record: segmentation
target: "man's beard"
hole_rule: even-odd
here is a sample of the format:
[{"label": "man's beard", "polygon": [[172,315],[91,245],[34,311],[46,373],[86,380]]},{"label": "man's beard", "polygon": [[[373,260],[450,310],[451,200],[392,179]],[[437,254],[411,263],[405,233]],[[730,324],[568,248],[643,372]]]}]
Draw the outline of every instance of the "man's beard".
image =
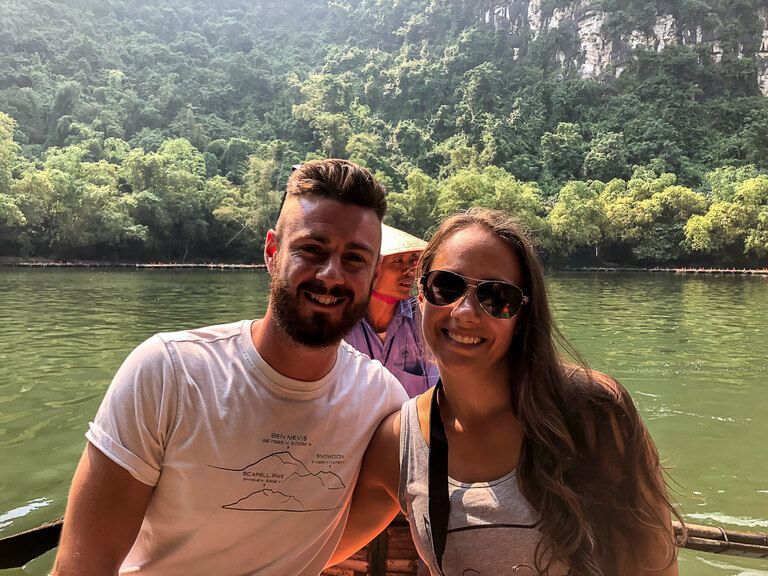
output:
[{"label": "man's beard", "polygon": [[[314,348],[323,348],[337,345],[341,340],[365,314],[367,310],[368,298],[358,303],[354,303],[354,294],[337,286],[328,291],[320,282],[309,282],[301,284],[294,293],[283,278],[276,275],[272,279],[270,294],[270,302],[278,325],[297,343]],[[348,302],[339,322],[332,322],[327,315],[321,312],[313,312],[309,318],[302,315],[300,309],[301,293],[308,290],[314,294],[346,298]]]}]

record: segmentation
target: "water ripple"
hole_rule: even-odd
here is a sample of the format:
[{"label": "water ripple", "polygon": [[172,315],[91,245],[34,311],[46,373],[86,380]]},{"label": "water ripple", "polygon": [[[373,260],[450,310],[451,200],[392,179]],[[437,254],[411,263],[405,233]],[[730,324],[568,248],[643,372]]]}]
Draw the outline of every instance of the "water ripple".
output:
[{"label": "water ripple", "polygon": [[38,509],[48,507],[51,503],[50,499],[43,498],[39,498],[27,502],[25,505],[12,509],[0,514],[0,532],[4,528],[13,524],[13,519],[22,518],[26,516],[31,512]]}]

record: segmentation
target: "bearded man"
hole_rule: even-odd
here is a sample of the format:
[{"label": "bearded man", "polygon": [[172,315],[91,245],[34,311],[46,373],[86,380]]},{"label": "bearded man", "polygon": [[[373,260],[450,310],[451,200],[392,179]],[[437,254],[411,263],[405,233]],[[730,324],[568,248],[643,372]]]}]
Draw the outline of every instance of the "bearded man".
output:
[{"label": "bearded man", "polygon": [[133,351],[119,369],[86,436],[88,443],[71,485],[61,542],[53,573],[57,576],[132,573],[152,575],[203,574],[318,575],[341,537],[364,450],[379,422],[398,409],[406,397],[397,379],[341,339],[365,313],[379,256],[382,220],[386,207],[384,191],[368,171],[344,160],[330,160],[305,163],[290,176],[278,225],[267,234],[264,256],[272,281],[265,318],[153,336]]}]

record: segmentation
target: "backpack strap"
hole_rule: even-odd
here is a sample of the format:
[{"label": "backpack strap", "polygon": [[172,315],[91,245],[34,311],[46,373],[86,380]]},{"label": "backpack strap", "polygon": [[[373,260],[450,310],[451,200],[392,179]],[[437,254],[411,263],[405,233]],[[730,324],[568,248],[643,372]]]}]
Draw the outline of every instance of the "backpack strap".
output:
[{"label": "backpack strap", "polygon": [[429,518],[433,549],[439,569],[442,575],[442,561],[445,550],[450,509],[450,504],[448,490],[448,443],[441,417],[438,402],[438,395],[443,391],[442,383],[439,379],[431,399],[429,428],[430,432],[429,461],[428,493]]}]

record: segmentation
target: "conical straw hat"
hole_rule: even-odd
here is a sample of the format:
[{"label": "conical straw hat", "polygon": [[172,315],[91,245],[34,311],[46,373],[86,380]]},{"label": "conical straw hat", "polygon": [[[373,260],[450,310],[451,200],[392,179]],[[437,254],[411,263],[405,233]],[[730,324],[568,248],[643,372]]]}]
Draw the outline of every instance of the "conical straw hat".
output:
[{"label": "conical straw hat", "polygon": [[385,256],[416,251],[423,251],[427,244],[424,240],[398,229],[382,223],[382,233],[381,256]]}]

